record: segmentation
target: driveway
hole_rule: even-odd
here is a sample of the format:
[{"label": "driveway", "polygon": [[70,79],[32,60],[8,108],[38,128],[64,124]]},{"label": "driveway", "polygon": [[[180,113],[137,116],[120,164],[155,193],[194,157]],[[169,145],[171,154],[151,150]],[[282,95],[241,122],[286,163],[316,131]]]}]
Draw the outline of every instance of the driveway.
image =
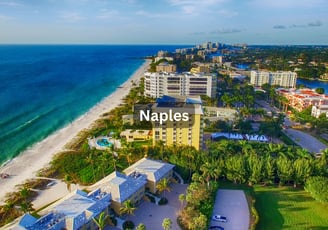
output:
[{"label": "driveway", "polygon": [[172,188],[171,192],[165,192],[165,196],[168,200],[168,204],[160,206],[150,202],[144,201],[141,204],[135,212],[134,216],[127,217],[128,219],[133,221],[137,227],[141,223],[145,224],[146,228],[154,230],[159,230],[163,229],[162,226],[162,222],[164,218],[170,218],[172,221],[172,230],[181,230],[177,223],[178,212],[180,211],[181,205],[179,199],[179,195],[186,192],[186,189],[188,185],[184,184],[177,184],[173,183],[170,187]]},{"label": "driveway", "polygon": [[216,214],[224,216],[227,218],[227,222],[223,223],[211,220],[211,226],[216,226],[216,225],[224,227],[225,230],[249,230],[249,223],[250,217],[248,205],[245,194],[242,190],[237,190],[219,189],[217,192],[214,206],[213,215],[217,215]]}]

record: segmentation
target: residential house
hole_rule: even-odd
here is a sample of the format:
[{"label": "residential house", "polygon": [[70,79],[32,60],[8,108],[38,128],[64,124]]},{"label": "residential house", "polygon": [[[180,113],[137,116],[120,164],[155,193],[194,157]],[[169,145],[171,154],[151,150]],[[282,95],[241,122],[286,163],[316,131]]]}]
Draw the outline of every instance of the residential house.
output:
[{"label": "residential house", "polygon": [[92,186],[92,187],[101,188],[101,190],[107,192],[111,194],[111,206],[115,211],[116,213],[120,213],[120,209],[125,201],[129,200],[136,205],[138,205],[145,193],[145,187],[147,180],[145,175],[139,173],[131,174],[128,176],[119,172],[115,171]]},{"label": "residential house", "polygon": [[172,178],[174,165],[167,163],[159,161],[153,160],[147,158],[143,158],[126,169],[124,171],[125,174],[129,175],[138,174],[142,174],[146,176],[147,178],[147,182],[146,187],[150,192],[155,193],[157,192],[157,185],[162,179],[166,178],[169,180]]},{"label": "residential house", "polygon": [[17,226],[14,227],[13,230],[25,229],[30,230],[63,230],[61,229],[74,230],[83,229],[90,230],[97,229],[97,225],[94,223],[93,218],[98,217],[101,212],[108,214],[109,207],[110,205],[111,195],[98,189],[88,194],[84,191],[78,190],[74,191],[48,207],[44,210],[42,210],[43,215],[39,218],[37,218],[29,214],[26,214],[22,217]]},{"label": "residential house", "polygon": [[126,129],[120,133],[120,137],[126,139],[127,142],[142,141],[148,140],[152,138],[152,131],[150,130],[140,130]]}]

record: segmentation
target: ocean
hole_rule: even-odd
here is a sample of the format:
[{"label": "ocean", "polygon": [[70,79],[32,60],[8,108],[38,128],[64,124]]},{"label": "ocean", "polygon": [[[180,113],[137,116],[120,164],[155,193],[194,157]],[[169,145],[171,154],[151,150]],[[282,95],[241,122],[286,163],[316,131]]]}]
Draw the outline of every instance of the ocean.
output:
[{"label": "ocean", "polygon": [[113,92],[137,70],[144,61],[142,57],[154,55],[160,50],[173,51],[177,48],[187,47],[188,46],[154,45],[0,45],[0,164],[15,157],[24,150],[48,136],[52,133],[68,124],[83,114],[105,97]]}]

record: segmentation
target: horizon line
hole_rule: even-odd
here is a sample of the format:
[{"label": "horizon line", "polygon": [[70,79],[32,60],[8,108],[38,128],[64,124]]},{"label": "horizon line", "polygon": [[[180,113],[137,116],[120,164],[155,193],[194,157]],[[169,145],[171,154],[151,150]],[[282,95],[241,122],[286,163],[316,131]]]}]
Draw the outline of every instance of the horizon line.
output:
[{"label": "horizon line", "polygon": [[[56,46],[65,45],[72,45],[81,46],[85,45],[102,46],[158,46],[162,45],[169,46],[184,46],[182,45],[189,46],[194,46],[203,44],[204,42],[202,43],[172,43],[0,43],[0,46],[11,45],[18,45],[16,46],[23,45],[40,45],[38,46],[45,45],[52,45]],[[257,44],[237,43],[226,43],[218,42],[221,44],[234,46],[235,45],[239,45],[244,44],[247,46],[328,46],[328,44]]]}]

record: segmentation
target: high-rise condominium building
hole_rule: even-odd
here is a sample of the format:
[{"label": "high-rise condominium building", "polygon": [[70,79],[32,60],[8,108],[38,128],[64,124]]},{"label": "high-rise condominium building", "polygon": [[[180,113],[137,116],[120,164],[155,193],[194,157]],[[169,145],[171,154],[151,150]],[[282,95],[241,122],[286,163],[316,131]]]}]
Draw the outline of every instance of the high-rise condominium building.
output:
[{"label": "high-rise condominium building", "polygon": [[144,87],[146,96],[156,98],[160,97],[164,95],[181,96],[204,95],[211,97],[216,97],[217,78],[215,74],[205,73],[190,73],[188,72],[179,74],[177,73],[169,73],[163,72],[155,73],[145,72],[145,82]]},{"label": "high-rise condominium building", "polygon": [[152,107],[152,113],[162,114],[160,113],[173,114],[179,113],[182,114],[186,112],[188,119],[187,121],[180,119],[176,120],[172,119],[168,119],[164,123],[154,122],[152,131],[153,135],[153,144],[159,141],[163,141],[164,144],[169,146],[176,145],[187,145],[195,147],[197,150],[201,149],[203,141],[203,117],[202,102],[199,96],[194,96],[188,97],[182,96],[172,97],[168,96],[164,96],[157,99],[156,103]]},{"label": "high-rise condominium building", "polygon": [[270,72],[268,71],[251,71],[251,76],[250,83],[255,86],[262,86],[262,85],[267,83],[271,85],[276,85],[287,88],[295,88],[296,86],[297,75],[295,72],[287,71]]}]

